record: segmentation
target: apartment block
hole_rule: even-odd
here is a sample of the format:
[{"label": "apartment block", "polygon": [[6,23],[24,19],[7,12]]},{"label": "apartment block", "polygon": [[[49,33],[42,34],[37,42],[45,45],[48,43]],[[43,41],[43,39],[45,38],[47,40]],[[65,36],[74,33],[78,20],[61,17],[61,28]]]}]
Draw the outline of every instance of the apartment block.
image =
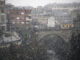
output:
[{"label": "apartment block", "polygon": [[14,7],[16,8],[13,8],[9,10],[9,14],[8,19],[9,17],[9,23],[12,25],[10,26],[15,26],[18,27],[16,26],[20,27],[23,26],[21,27],[26,26],[30,26],[31,24],[32,19],[31,18],[31,9],[18,8]]}]

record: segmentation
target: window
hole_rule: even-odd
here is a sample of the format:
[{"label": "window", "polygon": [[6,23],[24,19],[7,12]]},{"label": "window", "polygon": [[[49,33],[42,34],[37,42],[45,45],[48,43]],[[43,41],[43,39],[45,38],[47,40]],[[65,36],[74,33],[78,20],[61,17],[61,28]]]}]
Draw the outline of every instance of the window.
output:
[{"label": "window", "polygon": [[21,24],[24,24],[24,22],[21,22]]},{"label": "window", "polygon": [[5,16],[3,15],[1,15],[1,22],[4,23],[5,23]]},{"label": "window", "polygon": [[16,18],[12,17],[10,18],[13,20]]},{"label": "window", "polygon": [[21,22],[17,21],[17,25],[18,24]]},{"label": "window", "polygon": [[1,13],[4,13],[4,8],[1,8]]},{"label": "window", "polygon": [[15,18],[18,20],[21,18],[19,17]]},{"label": "window", "polygon": [[24,17],[20,18],[23,20],[24,20]]},{"label": "window", "polygon": [[30,20],[29,17],[26,17],[26,21],[29,21]]},{"label": "window", "polygon": [[0,5],[4,5],[4,1],[0,1]]},{"label": "window", "polygon": [[19,15],[21,13],[17,12],[15,13]]},{"label": "window", "polygon": [[29,21],[27,21],[26,24],[29,24]]},{"label": "window", "polygon": [[21,12],[21,15],[24,15],[24,12]]},{"label": "window", "polygon": [[15,24],[15,22],[12,22],[12,24]]}]

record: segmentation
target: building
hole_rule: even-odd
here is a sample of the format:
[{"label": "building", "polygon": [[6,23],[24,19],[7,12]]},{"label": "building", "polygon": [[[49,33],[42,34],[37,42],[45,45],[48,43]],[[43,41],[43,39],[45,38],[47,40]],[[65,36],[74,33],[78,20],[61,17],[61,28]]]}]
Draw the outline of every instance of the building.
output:
[{"label": "building", "polygon": [[30,26],[31,26],[31,20],[32,22],[31,15],[31,9],[28,9],[15,7],[9,10],[9,14],[8,19],[9,17],[9,22],[11,25],[11,26],[15,27],[13,26],[17,27]]},{"label": "building", "polygon": [[0,0],[0,48],[9,47],[11,43],[17,44],[17,45],[21,44],[21,40],[22,41],[19,35],[20,34],[16,34],[18,33],[14,31],[15,32],[10,31],[7,31],[7,24],[8,20],[7,22],[7,16],[6,12],[7,12],[5,8],[6,7],[5,2],[5,0]]},{"label": "building", "polygon": [[[80,3],[69,3],[63,4],[51,3],[53,4],[49,4],[43,7],[34,8],[32,12],[32,18],[36,18],[34,19],[39,18],[36,20],[40,20],[39,17],[47,18],[48,20],[48,27],[55,27],[55,23],[54,20],[58,22],[57,25],[56,29],[57,27],[61,28],[61,25],[65,25],[66,27],[66,25],[70,27],[73,27],[73,18],[71,12],[75,10],[80,10]],[[52,20],[51,17],[54,17]]]},{"label": "building", "polygon": [[6,24],[7,20],[6,20],[5,7],[5,0],[0,0],[0,30],[6,31]]},{"label": "building", "polygon": [[33,19],[33,23],[35,24],[33,24],[36,28],[41,29],[46,29],[47,28],[48,20],[48,19],[43,17],[39,17],[35,19]]},{"label": "building", "polygon": [[72,10],[72,15],[73,19],[74,29],[79,30],[80,30],[80,10],[74,10],[73,12]]},{"label": "building", "polygon": [[55,19],[54,17],[50,17],[48,20],[48,25],[47,23],[48,27],[56,27],[56,23],[57,25],[58,23]]}]

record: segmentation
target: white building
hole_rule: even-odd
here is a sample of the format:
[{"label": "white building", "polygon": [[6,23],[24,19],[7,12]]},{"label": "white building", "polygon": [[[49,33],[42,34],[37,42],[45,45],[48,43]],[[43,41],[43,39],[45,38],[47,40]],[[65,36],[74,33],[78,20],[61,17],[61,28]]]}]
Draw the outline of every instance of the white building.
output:
[{"label": "white building", "polygon": [[47,26],[50,27],[56,27],[54,26],[58,23],[54,17],[50,17],[48,20],[48,22]]}]

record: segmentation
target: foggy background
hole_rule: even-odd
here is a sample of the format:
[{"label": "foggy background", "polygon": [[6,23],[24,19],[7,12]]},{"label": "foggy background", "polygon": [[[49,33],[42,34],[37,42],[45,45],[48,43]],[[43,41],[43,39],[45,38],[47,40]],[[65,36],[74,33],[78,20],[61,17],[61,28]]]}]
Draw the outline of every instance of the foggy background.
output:
[{"label": "foggy background", "polygon": [[31,6],[35,7],[39,6],[43,6],[50,3],[67,3],[80,2],[80,0],[6,0],[6,3],[11,3],[16,6]]}]

